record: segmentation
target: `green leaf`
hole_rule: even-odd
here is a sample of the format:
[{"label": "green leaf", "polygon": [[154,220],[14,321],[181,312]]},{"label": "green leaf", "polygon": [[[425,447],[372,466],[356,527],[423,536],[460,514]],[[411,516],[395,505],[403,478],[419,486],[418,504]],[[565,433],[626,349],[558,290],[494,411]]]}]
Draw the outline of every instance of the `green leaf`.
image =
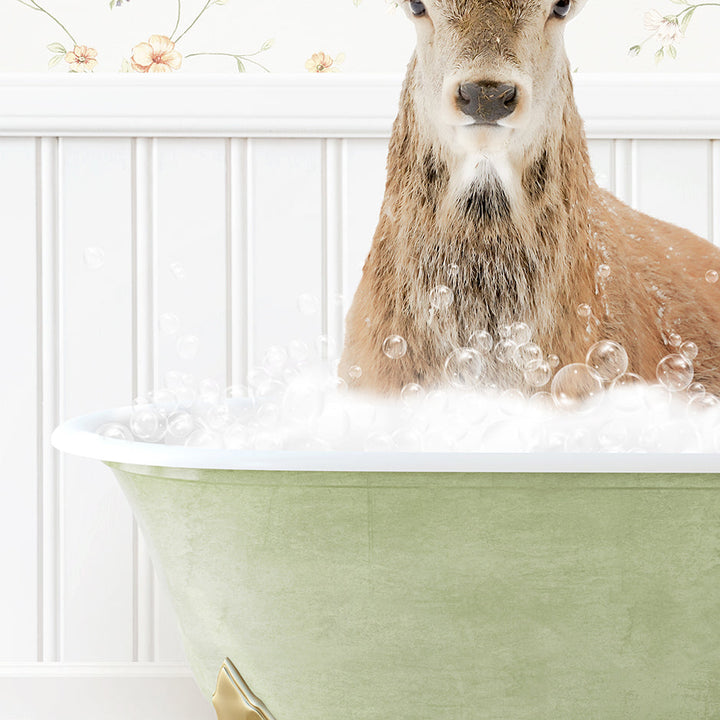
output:
[{"label": "green leaf", "polygon": [[680,26],[680,31],[684,34],[691,20],[696,9],[695,7],[694,7],[687,11],[682,20]]},{"label": "green leaf", "polygon": [[689,4],[688,0],[669,0],[675,4],[683,5],[687,5]]},{"label": "green leaf", "polygon": [[274,42],[274,38],[269,38],[271,39],[266,40],[261,47],[261,51],[265,51],[269,49],[273,46]]},{"label": "green leaf", "polygon": [[66,55],[67,51],[61,43],[57,42],[48,44],[47,49],[53,53],[62,53]]},{"label": "green leaf", "polygon": [[664,58],[664,49],[661,47],[655,54],[655,62],[658,63]]},{"label": "green leaf", "polygon": [[54,67],[63,60],[64,56],[64,55],[61,54],[53,56],[49,61],[48,64],[48,69],[50,69]]},{"label": "green leaf", "polygon": [[629,54],[633,56],[638,56],[641,51],[641,46],[639,45],[635,45],[631,47],[630,46],[628,53]]},{"label": "green leaf", "polygon": [[674,59],[678,58],[677,57],[677,50],[675,46],[671,45],[668,48],[668,52],[670,56]]},{"label": "green leaf", "polygon": [[246,69],[244,64],[240,58],[241,57],[235,57],[236,60],[238,72],[246,72]]}]

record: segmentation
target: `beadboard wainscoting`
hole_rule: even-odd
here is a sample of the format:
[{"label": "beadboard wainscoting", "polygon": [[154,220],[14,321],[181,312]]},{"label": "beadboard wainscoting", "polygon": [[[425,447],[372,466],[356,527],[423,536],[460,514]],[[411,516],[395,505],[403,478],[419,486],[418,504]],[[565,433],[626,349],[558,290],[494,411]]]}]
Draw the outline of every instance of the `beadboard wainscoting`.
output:
[{"label": "beadboard wainscoting", "polygon": [[[322,333],[340,345],[344,321],[377,220],[385,179],[385,155],[402,79],[396,76],[188,76],[182,77],[38,76],[0,75],[0,325],[2,329],[0,447],[3,470],[0,491],[0,719],[198,720],[214,717],[187,670],[172,608],[152,568],[144,542],[110,471],[97,462],[59,455],[48,445],[51,430],[69,416],[123,404],[159,385],[168,370],[178,370],[239,384],[269,346],[297,339],[313,342]],[[600,182],[637,208],[679,224],[720,244],[720,76],[576,76],[577,96],[589,136],[593,167]],[[177,338],[189,334],[200,339],[192,360],[177,354]],[[300,314],[296,299],[306,292],[319,300],[316,314]],[[179,318],[180,329],[172,335],[163,324],[170,314]]]}]

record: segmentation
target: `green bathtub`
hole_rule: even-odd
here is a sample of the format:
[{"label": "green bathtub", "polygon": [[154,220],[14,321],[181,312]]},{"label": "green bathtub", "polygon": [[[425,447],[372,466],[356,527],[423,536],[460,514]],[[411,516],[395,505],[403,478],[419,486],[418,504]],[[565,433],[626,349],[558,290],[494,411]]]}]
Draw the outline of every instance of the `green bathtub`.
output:
[{"label": "green bathtub", "polygon": [[226,657],[242,696],[233,709],[217,710],[220,718],[288,720],[702,720],[720,717],[720,471],[719,458],[705,455],[502,455],[249,453],[127,443],[98,437],[89,430],[120,416],[118,411],[77,418],[58,429],[53,442],[63,450],[104,460],[113,469],[130,502],[173,599],[194,675],[210,699]]}]

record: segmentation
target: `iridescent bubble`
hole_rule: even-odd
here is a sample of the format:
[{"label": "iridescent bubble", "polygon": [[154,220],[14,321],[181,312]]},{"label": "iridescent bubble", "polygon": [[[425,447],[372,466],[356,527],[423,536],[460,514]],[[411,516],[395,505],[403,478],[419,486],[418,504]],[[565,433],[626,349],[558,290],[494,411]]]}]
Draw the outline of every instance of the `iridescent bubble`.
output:
[{"label": "iridescent bubble", "polygon": [[133,434],[128,426],[118,423],[112,422],[101,425],[96,432],[100,435],[104,437],[116,440],[133,441]]},{"label": "iridescent bubble", "polygon": [[301,293],[297,299],[297,307],[301,314],[305,316],[310,316],[314,315],[318,312],[320,305],[319,299],[315,296],[309,293]]},{"label": "iridescent bubble", "polygon": [[362,368],[358,365],[351,365],[348,370],[348,376],[353,380],[358,380],[362,375]]},{"label": "iridescent bubble", "polygon": [[84,251],[83,256],[84,262],[87,268],[91,270],[97,270],[104,265],[105,257],[104,249],[97,247],[87,247]]},{"label": "iridescent bubble", "polygon": [[519,346],[529,343],[532,337],[532,331],[529,325],[523,322],[514,322],[510,327],[510,333],[509,337]]},{"label": "iridescent bubble", "polygon": [[177,333],[181,325],[179,317],[173,313],[163,313],[159,318],[158,323],[161,332],[166,335],[173,335]]},{"label": "iridescent bubble", "polygon": [[662,359],[657,365],[656,374],[658,380],[669,392],[678,392],[684,390],[691,384],[694,373],[694,369],[691,361],[681,354],[670,354]]},{"label": "iridescent bubble", "polygon": [[598,266],[597,274],[599,279],[607,279],[611,274],[611,269],[609,265],[605,264],[602,264]]},{"label": "iridescent bubble", "polygon": [[624,348],[617,343],[609,340],[603,340],[594,344],[589,350],[586,357],[586,364],[595,371],[598,376],[605,382],[611,382],[625,373],[628,367],[628,357]]},{"label": "iridescent bubble", "polygon": [[576,411],[588,409],[602,398],[603,385],[600,376],[592,369],[584,364],[574,363],[560,369],[553,379],[551,387],[551,393],[556,406],[562,409]]},{"label": "iridescent bubble", "polygon": [[507,338],[498,342],[494,350],[496,358],[500,363],[507,364],[511,362],[517,349],[517,344],[511,339]]},{"label": "iridescent bubble", "polygon": [[490,353],[493,347],[494,343],[492,335],[485,330],[480,330],[472,334],[469,340],[469,346],[484,354]]},{"label": "iridescent bubble", "polygon": [[175,279],[180,280],[184,279],[186,275],[185,268],[181,263],[177,262],[170,263],[170,270]]},{"label": "iridescent bubble", "polygon": [[458,348],[451,353],[447,358],[445,362],[445,376],[449,383],[455,387],[462,388],[469,388],[477,386],[480,382],[485,373],[485,362],[479,352],[471,348]]},{"label": "iridescent bubble", "polygon": [[541,361],[540,363],[531,369],[526,369],[524,372],[524,380],[530,385],[534,387],[542,387],[547,384],[552,376],[552,370],[549,364],[546,362]]},{"label": "iridescent bubble", "polygon": [[179,337],[176,343],[176,350],[179,356],[184,359],[193,359],[197,354],[199,347],[199,339],[196,335],[187,334]]},{"label": "iridescent bubble", "polygon": [[453,302],[454,294],[450,288],[444,285],[440,285],[432,289],[430,293],[430,305],[435,310],[447,310]]},{"label": "iridescent bubble", "polygon": [[691,361],[697,357],[698,353],[698,347],[693,341],[687,341],[682,343],[680,347],[680,353],[686,358]]},{"label": "iridescent bubble", "polygon": [[589,318],[592,314],[592,309],[589,304],[582,303],[577,308],[577,312],[578,316],[585,318]]},{"label": "iridescent bubble", "polygon": [[718,281],[719,275],[717,271],[713,270],[708,270],[705,275],[705,279],[708,283],[713,284]]},{"label": "iridescent bubble", "polygon": [[178,439],[183,439],[189,436],[195,428],[195,421],[193,417],[190,413],[183,411],[179,411],[169,416],[167,423],[167,434],[173,438]]},{"label": "iridescent bubble", "polygon": [[389,358],[395,360],[404,356],[407,351],[407,343],[405,339],[398,335],[391,335],[384,340],[382,347],[384,354]]},{"label": "iridescent bubble", "polygon": [[403,387],[400,394],[403,404],[407,407],[413,408],[419,406],[422,402],[425,396],[425,391],[418,383],[409,383]]}]

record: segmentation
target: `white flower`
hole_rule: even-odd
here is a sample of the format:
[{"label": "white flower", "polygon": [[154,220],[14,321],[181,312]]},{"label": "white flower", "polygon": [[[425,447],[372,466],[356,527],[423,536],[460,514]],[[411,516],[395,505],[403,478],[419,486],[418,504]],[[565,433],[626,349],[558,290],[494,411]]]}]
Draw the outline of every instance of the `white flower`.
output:
[{"label": "white flower", "polygon": [[679,40],[683,38],[683,33],[676,18],[663,16],[656,10],[649,10],[644,17],[644,23],[646,28],[655,34],[663,47],[667,47],[674,46]]}]

